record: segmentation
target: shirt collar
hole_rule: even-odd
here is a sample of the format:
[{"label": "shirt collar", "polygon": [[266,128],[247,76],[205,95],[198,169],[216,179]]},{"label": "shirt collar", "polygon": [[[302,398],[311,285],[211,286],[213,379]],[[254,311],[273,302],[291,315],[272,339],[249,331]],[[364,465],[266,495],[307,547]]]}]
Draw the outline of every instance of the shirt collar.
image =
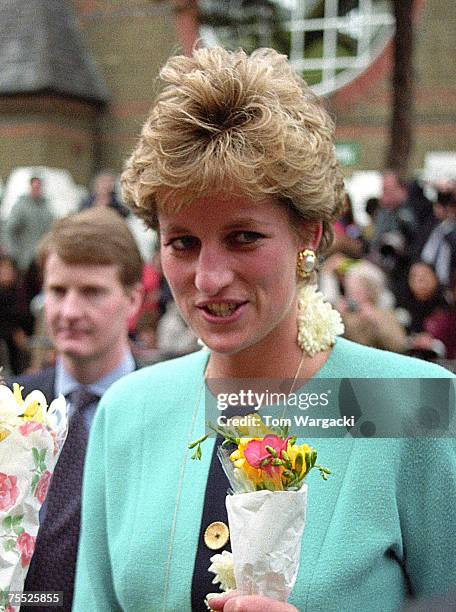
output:
[{"label": "shirt collar", "polygon": [[[134,371],[136,366],[134,359],[130,351],[125,354],[120,364],[115,369],[108,372],[105,376],[91,384],[86,385],[87,389],[93,393],[101,397],[105,392],[115,381],[128,374]],[[82,385],[65,369],[62,358],[58,357],[56,362],[55,393],[56,398],[60,393],[66,397],[77,388]]]}]

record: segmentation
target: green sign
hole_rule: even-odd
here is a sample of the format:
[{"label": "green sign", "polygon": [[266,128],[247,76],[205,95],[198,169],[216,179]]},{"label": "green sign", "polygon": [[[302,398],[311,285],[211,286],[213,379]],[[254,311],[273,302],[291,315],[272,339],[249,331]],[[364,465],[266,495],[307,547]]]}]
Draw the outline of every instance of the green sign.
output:
[{"label": "green sign", "polygon": [[360,144],[355,141],[346,141],[344,142],[337,142],[335,145],[336,156],[339,162],[343,166],[352,166],[358,164],[360,159]]}]

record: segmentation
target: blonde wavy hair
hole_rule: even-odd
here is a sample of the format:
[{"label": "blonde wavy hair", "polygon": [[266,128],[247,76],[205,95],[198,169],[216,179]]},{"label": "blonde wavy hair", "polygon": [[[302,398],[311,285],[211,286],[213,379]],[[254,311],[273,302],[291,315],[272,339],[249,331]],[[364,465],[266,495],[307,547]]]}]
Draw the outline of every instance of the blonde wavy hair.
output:
[{"label": "blonde wavy hair", "polygon": [[323,238],[319,251],[324,251],[332,242],[332,222],[342,213],[344,201],[343,177],[335,157],[333,140],[335,127],[329,115],[303,79],[293,72],[284,56],[271,49],[258,49],[248,57],[242,50],[231,52],[219,47],[196,49],[191,57],[177,56],[170,58],[159,75],[166,85],[156,99],[150,114],[143,127],[139,141],[127,163],[122,176],[123,200],[151,227],[157,227],[158,210],[177,210],[204,194],[231,190],[256,200],[272,195],[307,222],[323,222]]}]

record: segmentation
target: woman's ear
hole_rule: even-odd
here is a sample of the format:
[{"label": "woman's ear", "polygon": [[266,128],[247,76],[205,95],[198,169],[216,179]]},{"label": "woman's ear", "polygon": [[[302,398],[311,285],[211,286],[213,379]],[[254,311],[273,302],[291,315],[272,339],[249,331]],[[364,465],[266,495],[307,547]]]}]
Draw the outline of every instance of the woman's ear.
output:
[{"label": "woman's ear", "polygon": [[322,222],[316,222],[312,223],[306,222],[302,224],[302,228],[300,232],[299,250],[310,249],[316,252],[320,244],[323,232],[323,226]]}]

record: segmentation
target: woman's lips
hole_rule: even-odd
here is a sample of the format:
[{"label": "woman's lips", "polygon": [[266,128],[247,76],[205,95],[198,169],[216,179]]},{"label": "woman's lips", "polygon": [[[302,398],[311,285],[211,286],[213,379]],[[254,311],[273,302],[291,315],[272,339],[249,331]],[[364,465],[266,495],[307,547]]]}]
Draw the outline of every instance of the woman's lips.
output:
[{"label": "woman's lips", "polygon": [[205,321],[212,323],[222,324],[225,323],[232,323],[241,317],[247,303],[247,302],[238,303],[227,301],[225,302],[209,302],[203,305],[198,306]]}]

